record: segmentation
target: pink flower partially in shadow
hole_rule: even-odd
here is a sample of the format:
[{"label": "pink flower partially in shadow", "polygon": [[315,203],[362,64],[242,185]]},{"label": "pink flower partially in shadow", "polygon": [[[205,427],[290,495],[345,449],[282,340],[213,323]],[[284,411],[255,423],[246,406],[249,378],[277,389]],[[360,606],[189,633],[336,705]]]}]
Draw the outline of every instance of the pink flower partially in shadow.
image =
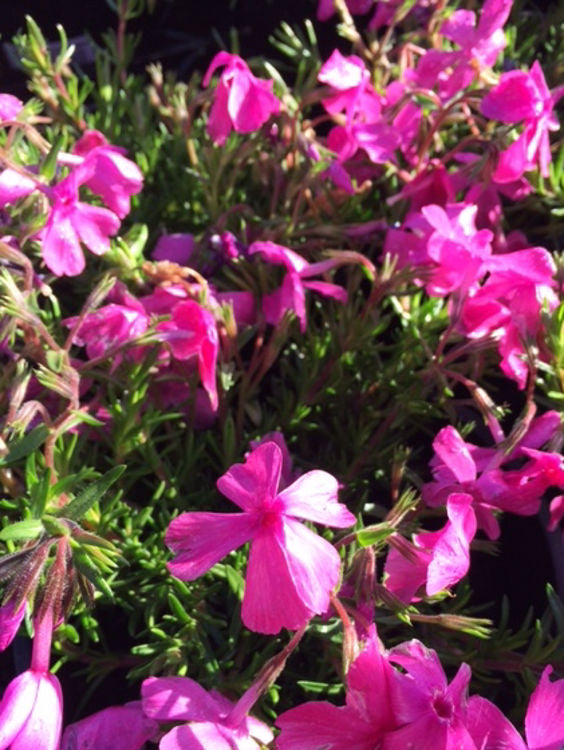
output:
[{"label": "pink flower partially in shadow", "polygon": [[215,690],[208,692],[193,680],[185,677],[166,677],[162,678],[148,677],[142,684],[143,712],[152,719],[162,722],[180,721],[187,722],[168,731],[159,742],[159,750],[199,750],[203,748],[217,750],[256,750],[272,741],[273,735],[267,725],[251,716],[237,710],[238,704],[234,704]]},{"label": "pink flower partially in shadow", "polygon": [[157,723],[143,713],[140,702],[135,702],[121,706],[114,706],[104,709],[66,727],[61,744],[61,750],[141,750],[145,747],[145,743],[155,738],[159,728]]},{"label": "pink flower partially in shadow", "polygon": [[280,109],[280,103],[273,93],[273,81],[260,80],[254,76],[245,62],[237,55],[222,51],[215,56],[210,64],[202,82],[203,87],[208,87],[212,76],[219,66],[224,68],[217,86],[207,126],[208,132],[217,145],[222,145],[233,128],[237,133],[250,133],[259,129],[273,114],[277,114]]},{"label": "pink flower partially in shadow", "polygon": [[251,243],[248,251],[249,255],[259,254],[265,261],[272,264],[285,266],[286,272],[281,287],[263,297],[263,311],[267,322],[273,325],[278,324],[287,311],[292,311],[299,320],[301,332],[305,332],[307,323],[305,297],[306,290],[310,290],[343,303],[347,301],[347,291],[340,286],[323,281],[309,281],[311,277],[318,275],[349,261],[342,258],[335,258],[311,264],[297,253],[287,248],[268,241]]},{"label": "pink flower partially in shadow", "polygon": [[356,518],[337,500],[338,482],[331,474],[317,470],[308,472],[279,492],[283,463],[282,451],[273,441],[259,445],[248,455],[244,464],[235,464],[217,482],[219,491],[241,508],[244,513],[224,514],[201,512],[184,513],[171,522],[164,539],[176,556],[168,565],[170,572],[182,580],[195,580],[231,551],[250,541],[250,548],[245,591],[242,606],[242,621],[248,629],[267,634],[277,634],[282,628],[297,629],[313,616],[327,611],[331,593],[339,581],[340,557],[334,547],[302,524],[299,519],[341,528],[352,525]]}]

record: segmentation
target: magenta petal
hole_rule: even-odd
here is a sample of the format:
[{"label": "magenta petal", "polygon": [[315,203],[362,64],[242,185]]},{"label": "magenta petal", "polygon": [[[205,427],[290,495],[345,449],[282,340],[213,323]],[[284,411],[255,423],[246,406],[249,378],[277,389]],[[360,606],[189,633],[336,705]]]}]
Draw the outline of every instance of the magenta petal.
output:
[{"label": "magenta petal", "polygon": [[324,471],[316,470],[307,473],[298,478],[293,484],[281,492],[278,496],[283,505],[285,514],[334,527],[343,528],[353,525],[356,521],[356,517],[343,504],[339,503],[337,497],[339,485],[335,477]]},{"label": "magenta petal", "polygon": [[217,702],[207,691],[194,681],[185,677],[165,677],[161,678],[149,677],[143,681],[141,689],[143,709],[144,713],[152,719],[160,721],[175,721],[184,720],[201,721],[219,718],[221,710]]},{"label": "magenta petal", "polygon": [[491,750],[527,750],[526,746],[516,729],[497,707],[486,699],[479,696],[473,696],[468,699],[466,718],[466,726],[477,748]]},{"label": "magenta petal", "polygon": [[560,750],[564,742],[564,678],[553,682],[549,678],[553,668],[549,666],[544,669],[539,682],[530,699],[525,719],[525,733],[529,750]]},{"label": "magenta petal", "polygon": [[347,707],[338,707],[326,702],[311,702],[296,707],[282,713],[274,723],[282,731],[276,741],[276,750],[318,750],[322,748],[329,750],[374,750],[380,738],[378,730],[363,722],[356,712]]},{"label": "magenta petal", "polygon": [[406,750],[406,748],[417,748],[417,750],[449,750],[454,747],[458,750],[476,750],[474,744],[468,745],[455,745],[451,746],[447,745],[448,727],[447,723],[440,723],[437,718],[429,711],[417,719],[396,730],[386,734],[379,750]]},{"label": "magenta petal", "polygon": [[177,556],[168,565],[171,574],[183,580],[194,580],[203,574],[230,552],[251,539],[257,528],[257,521],[246,514],[224,514],[200,512],[182,513],[170,523],[165,536],[165,542]]},{"label": "magenta petal", "polygon": [[330,594],[339,581],[341,562],[338,552],[330,543],[310,530],[302,524],[286,516],[283,525],[284,540],[283,542],[290,574],[299,595],[307,607],[317,614],[323,614],[329,606],[329,600]]},{"label": "magenta petal", "polygon": [[77,234],[68,216],[61,215],[55,208],[49,218],[44,232],[42,244],[42,253],[45,264],[56,276],[74,276],[79,274],[84,270],[85,262],[84,257]]},{"label": "magenta petal", "polygon": [[348,295],[347,291],[338,285],[321,281],[303,281],[302,284],[304,288],[314,291],[322,295],[333,299],[342,303],[346,303],[348,299]]},{"label": "magenta petal", "polygon": [[474,461],[465,443],[459,434],[454,428],[449,426],[444,428],[438,433],[433,442],[433,448],[442,461],[453,473],[460,482],[473,481],[476,477],[476,469]]},{"label": "magenta petal", "polygon": [[216,89],[214,102],[211,109],[207,125],[207,131],[214,142],[222,146],[232,129],[232,124],[228,113],[227,106],[229,90],[223,80],[220,80]]},{"label": "magenta petal", "polygon": [[110,210],[100,207],[77,202],[71,214],[71,221],[82,242],[87,246],[90,251],[98,255],[102,255],[109,250],[110,246],[109,236],[118,233],[120,222],[116,215]]},{"label": "magenta petal", "polygon": [[389,730],[396,725],[390,699],[390,690],[393,671],[379,644],[374,624],[370,629],[368,639],[362,651],[352,664],[347,675],[347,705],[354,710],[372,726],[375,731]]},{"label": "magenta petal", "polygon": [[165,260],[171,261],[180,265],[186,266],[190,258],[194,251],[195,245],[193,235],[184,233],[175,233],[177,234],[162,235],[159,239],[151,255],[153,259],[158,261]]},{"label": "magenta petal", "polygon": [[270,528],[256,535],[251,545],[247,570],[246,585],[242,608],[242,620],[246,627],[256,632],[268,634],[277,634],[282,628],[297,629],[307,622],[314,613],[304,602],[298,590],[283,547],[285,539],[280,540],[281,533]]},{"label": "magenta petal", "polygon": [[277,444],[272,441],[268,441],[258,446],[247,456],[244,464],[235,464],[221,477],[217,481],[217,489],[246,512],[270,506],[276,495],[280,480],[283,459],[282,452]]},{"label": "magenta petal", "polygon": [[508,124],[512,124],[535,116],[536,92],[528,73],[521,71],[512,71],[502,75],[499,84],[487,94],[482,101],[481,110],[486,117]]},{"label": "magenta petal", "polygon": [[64,732],[61,746],[61,750],[72,750],[76,748],[83,750],[141,750],[147,742],[155,737],[159,728],[157,723],[143,714],[139,703],[135,705],[113,706],[98,712],[80,721],[68,726]]},{"label": "magenta petal", "polygon": [[9,602],[0,607],[0,651],[5,650],[11,643],[16,635],[25,614],[26,607],[25,600],[15,611],[13,601],[7,601]]}]

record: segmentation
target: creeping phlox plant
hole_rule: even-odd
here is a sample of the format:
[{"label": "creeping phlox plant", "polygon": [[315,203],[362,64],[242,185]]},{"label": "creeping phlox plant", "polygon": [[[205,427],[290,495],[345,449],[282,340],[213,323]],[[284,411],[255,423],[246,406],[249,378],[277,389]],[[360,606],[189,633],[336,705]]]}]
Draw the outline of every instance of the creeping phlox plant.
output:
[{"label": "creeping phlox plant", "polygon": [[[143,4],[127,0],[118,4],[118,30],[96,52],[96,80],[77,73],[63,29],[56,57],[32,18],[15,42],[33,97],[0,94],[0,648],[8,672],[0,705],[0,750],[134,750],[157,746],[163,750],[407,750],[557,750],[564,747],[564,605],[548,583],[545,612],[516,612],[512,598],[492,602],[483,580],[495,577],[500,553],[516,544],[506,518],[520,515],[543,554],[553,545],[557,584],[564,501],[561,410],[564,400],[563,265],[557,249],[563,235],[564,153],[556,111],[564,89],[556,83],[564,48],[560,29],[521,4],[512,23],[512,0],[487,0],[473,8],[437,0],[321,0],[311,8],[321,23],[335,16],[341,38],[328,54],[319,51],[313,24],[281,27],[271,41],[285,57],[277,62],[247,60],[223,50],[186,83],[150,64],[147,75],[127,72],[135,44],[125,28]],[[539,577],[526,554],[508,578],[518,586]],[[535,48],[526,40],[532,26],[538,31]]]}]

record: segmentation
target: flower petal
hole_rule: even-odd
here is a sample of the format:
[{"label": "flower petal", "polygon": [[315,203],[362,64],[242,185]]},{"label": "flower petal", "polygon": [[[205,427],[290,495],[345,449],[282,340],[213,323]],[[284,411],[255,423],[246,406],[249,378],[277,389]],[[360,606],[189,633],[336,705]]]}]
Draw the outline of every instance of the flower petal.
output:
[{"label": "flower petal", "polygon": [[217,487],[220,492],[245,511],[249,511],[267,507],[271,505],[276,495],[280,480],[283,459],[281,450],[277,444],[271,441],[261,444],[247,455],[245,463],[233,465],[217,482]]},{"label": "flower petal", "polygon": [[278,499],[282,502],[285,514],[334,527],[345,528],[355,523],[356,518],[343,504],[339,503],[337,495],[339,486],[336,478],[327,472],[319,470],[315,470],[304,474],[278,495]]},{"label": "flower petal", "polygon": [[207,571],[230,552],[250,540],[258,528],[258,521],[247,514],[224,514],[200,512],[182,513],[170,523],[165,536],[165,542],[178,557],[167,564],[171,574],[183,580],[194,580]]},{"label": "flower petal", "polygon": [[161,722],[185,720],[202,721],[219,719],[221,711],[216,700],[203,688],[195,681],[185,677],[165,677],[161,678],[149,677],[143,681],[141,689],[143,708],[144,713],[151,718]]}]

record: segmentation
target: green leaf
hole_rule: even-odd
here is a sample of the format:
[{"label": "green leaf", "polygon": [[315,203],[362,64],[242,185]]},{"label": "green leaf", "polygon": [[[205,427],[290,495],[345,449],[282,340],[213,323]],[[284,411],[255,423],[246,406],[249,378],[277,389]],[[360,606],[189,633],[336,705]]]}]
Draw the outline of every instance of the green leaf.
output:
[{"label": "green leaf", "polygon": [[96,480],[79,495],[69,503],[58,511],[57,515],[62,516],[77,521],[81,519],[87,512],[107,491],[119,478],[125,470],[126,465],[118,465]]},{"label": "green leaf", "polygon": [[74,563],[78,571],[84,576],[97,588],[109,597],[113,599],[113,594],[110,587],[106,581],[100,570],[97,566],[91,559],[83,548],[79,546],[75,546],[72,554]]},{"label": "green leaf", "polygon": [[35,539],[43,530],[43,525],[41,521],[36,519],[28,519],[11,524],[0,531],[0,540],[5,541],[11,540],[12,541]]},{"label": "green leaf", "polygon": [[39,448],[49,435],[49,430],[47,426],[43,424],[35,428],[20,439],[9,445],[9,453],[0,460],[0,466],[5,466],[16,462],[32,453]]},{"label": "green leaf", "polygon": [[[57,166],[57,158],[64,142],[64,138],[61,134],[54,144],[40,166],[40,174],[50,182],[55,177]],[[48,351],[47,355],[61,355],[58,352]],[[58,372],[61,370],[55,370]]]},{"label": "green leaf", "polygon": [[356,532],[356,536],[358,543],[363,547],[382,544],[390,535],[394,533],[394,529],[386,523],[382,523],[371,527],[367,527]]}]

